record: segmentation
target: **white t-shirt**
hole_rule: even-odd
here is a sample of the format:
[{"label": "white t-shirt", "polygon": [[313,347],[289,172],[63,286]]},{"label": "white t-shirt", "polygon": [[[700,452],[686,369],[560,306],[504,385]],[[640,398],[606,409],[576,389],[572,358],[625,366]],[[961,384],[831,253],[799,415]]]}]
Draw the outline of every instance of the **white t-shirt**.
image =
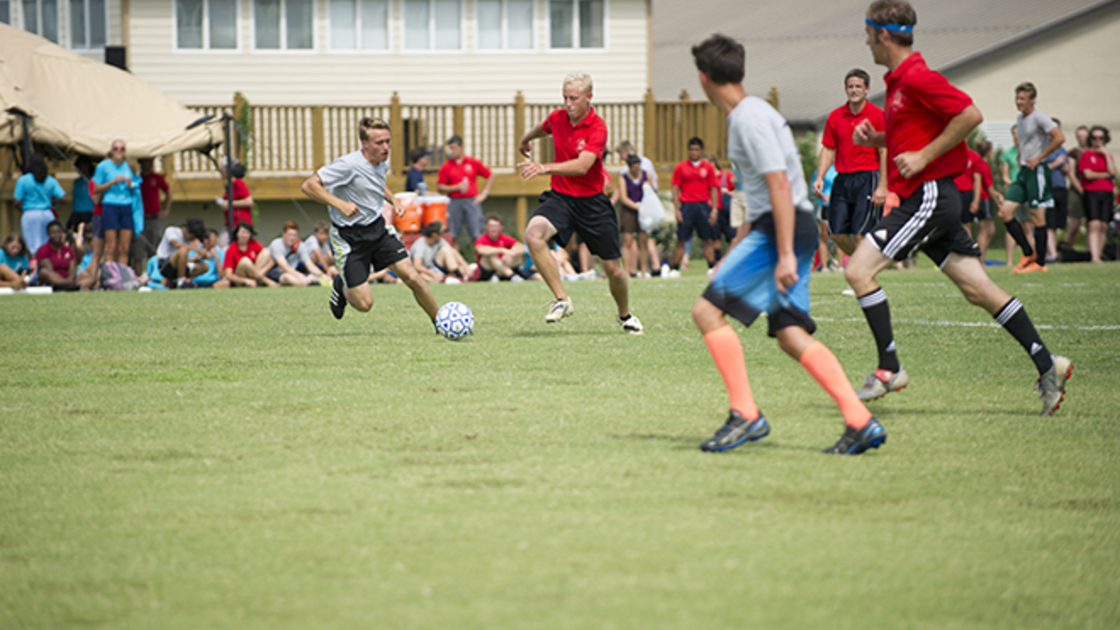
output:
[{"label": "white t-shirt", "polygon": [[165,229],[162,239],[158,245],[156,254],[157,260],[162,261],[167,259],[174,254],[177,248],[170,243],[173,240],[181,244],[186,242],[181,228],[176,226],[170,226]]},{"label": "white t-shirt", "polygon": [[1039,156],[1050,144],[1049,132],[1057,126],[1051,118],[1035,107],[1027,117],[1020,113],[1017,122],[1017,130],[1019,141],[1019,166],[1025,166],[1028,160]]},{"label": "white t-shirt", "polygon": [[434,269],[436,256],[441,249],[450,245],[442,238],[438,239],[434,245],[429,245],[424,238],[420,238],[413,243],[410,252],[410,259],[420,258],[424,266],[429,269]]},{"label": "white t-shirt", "polygon": [[784,171],[790,184],[793,204],[796,210],[812,213],[812,208],[802,167],[800,153],[787,122],[766,100],[753,96],[748,96],[740,102],[728,116],[728,155],[739,178],[741,189],[746,193],[748,212],[746,219],[751,222],[772,211],[769,187],[766,182],[764,175],[771,172]]},{"label": "white t-shirt", "polygon": [[274,261],[284,259],[294,270],[301,261],[300,252],[302,243],[297,242],[297,245],[293,248],[289,248],[283,241],[283,237],[278,237],[269,244],[268,249]]},{"label": "white t-shirt", "polygon": [[366,159],[360,149],[341,157],[316,171],[325,189],[339,198],[356,204],[360,211],[352,217],[347,217],[339,210],[333,207],[328,207],[332,223],[341,227],[372,224],[380,217],[385,200],[384,196],[388,164],[383,162],[375,166]]}]

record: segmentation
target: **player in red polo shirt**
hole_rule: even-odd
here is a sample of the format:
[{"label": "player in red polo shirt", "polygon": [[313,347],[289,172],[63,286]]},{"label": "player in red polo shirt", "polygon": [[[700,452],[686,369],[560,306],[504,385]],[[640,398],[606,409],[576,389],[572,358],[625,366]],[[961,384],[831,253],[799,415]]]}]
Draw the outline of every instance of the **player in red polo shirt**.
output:
[{"label": "player in red polo shirt", "polygon": [[1049,353],[1021,303],[991,282],[979,260],[980,250],[961,225],[960,200],[952,180],[967,167],[966,137],[984,119],[969,97],[927,66],[921,54],[911,50],[916,13],[906,0],[878,0],[870,6],[866,19],[867,42],[876,63],[888,67],[885,107],[886,133],[878,131],[866,120],[855,129],[854,140],[860,145],[887,148],[889,189],[900,196],[901,205],[881,220],[853,254],[844,274],[857,296],[878,346],[879,364],[858,392],[862,400],[874,400],[908,385],[908,377],[897,357],[886,295],[875,279],[877,274],[921,249],[957,285],[968,301],[987,310],[1028,352],[1040,375],[1037,386],[1043,401],[1042,415],[1052,414],[1060,404],[1072,365],[1070,359]]},{"label": "player in red polo shirt", "polygon": [[563,290],[559,268],[547,248],[551,239],[564,246],[576,232],[594,255],[599,256],[609,281],[611,294],[617,305],[617,320],[623,330],[631,334],[642,334],[643,328],[639,320],[630,313],[628,301],[628,278],[620,263],[619,228],[614,208],[603,191],[607,178],[601,158],[606,149],[607,127],[591,106],[593,84],[590,76],[579,73],[567,75],[563,83],[564,108],[556,110],[521,138],[519,151],[529,158],[533,140],[552,135],[555,155],[553,163],[522,162],[518,164],[522,179],[529,180],[538,175],[550,174],[552,188],[540,195],[538,208],[529,221],[525,235],[533,261],[554,295],[545,318],[550,324],[573,314],[572,301]]},{"label": "player in red polo shirt", "polygon": [[837,173],[829,198],[828,219],[830,236],[844,253],[850,255],[863,237],[881,217],[881,209],[886,199],[886,150],[857,145],[853,141],[853,130],[866,119],[877,130],[884,130],[883,112],[875,105],[867,101],[870,84],[869,74],[861,69],[852,69],[845,77],[845,91],[849,101],[832,111],[828,117],[823,131],[816,178],[812,189],[819,195],[823,195],[824,175],[834,163]]},{"label": "player in red polo shirt", "polygon": [[685,243],[691,239],[694,233],[700,237],[703,243],[703,251],[710,270],[716,265],[715,251],[719,236],[717,229],[720,185],[716,169],[709,161],[702,158],[705,143],[698,137],[692,137],[688,144],[688,159],[679,163],[674,169],[672,176],[672,192],[678,226],[676,243],[671,266],[674,275],[679,276],[679,269],[685,250]]},{"label": "player in red polo shirt", "polygon": [[[449,159],[442,164],[438,172],[437,185],[438,191],[449,196],[448,213],[448,224],[453,246],[457,247],[459,235],[465,225],[472,241],[476,240],[483,234],[484,224],[481,203],[488,197],[493,181],[491,170],[481,161],[473,157],[464,155],[462,138],[454,134],[447,142]],[[477,182],[478,176],[487,180],[484,188],[480,193]]]}]

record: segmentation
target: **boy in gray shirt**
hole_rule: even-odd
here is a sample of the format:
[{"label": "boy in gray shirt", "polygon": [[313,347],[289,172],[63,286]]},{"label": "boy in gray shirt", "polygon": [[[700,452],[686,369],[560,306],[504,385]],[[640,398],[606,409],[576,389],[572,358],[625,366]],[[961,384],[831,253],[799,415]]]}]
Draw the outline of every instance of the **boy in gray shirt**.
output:
[{"label": "boy in gray shirt", "polygon": [[365,313],[372,309],[373,297],[368,281],[371,266],[378,271],[387,267],[412,290],[415,299],[434,324],[439,308],[428,286],[416,272],[401,241],[387,229],[381,213],[385,203],[390,199],[398,216],[403,215],[403,209],[394,199],[385,184],[391,140],[388,122],[375,118],[365,117],[358,122],[361,149],[344,156],[322,168],[303,183],[301,189],[310,198],[328,206],[332,223],[331,238],[339,273],[334,279],[329,306],[336,319],[342,319],[347,304]]}]

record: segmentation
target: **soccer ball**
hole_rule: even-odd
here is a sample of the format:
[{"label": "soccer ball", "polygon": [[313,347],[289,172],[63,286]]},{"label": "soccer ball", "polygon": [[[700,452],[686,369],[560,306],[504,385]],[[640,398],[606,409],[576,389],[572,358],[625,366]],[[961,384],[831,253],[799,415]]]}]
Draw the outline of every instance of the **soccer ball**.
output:
[{"label": "soccer ball", "polygon": [[439,309],[436,319],[436,326],[439,333],[450,340],[459,340],[473,333],[474,316],[470,309],[465,305],[459,302],[449,302]]}]

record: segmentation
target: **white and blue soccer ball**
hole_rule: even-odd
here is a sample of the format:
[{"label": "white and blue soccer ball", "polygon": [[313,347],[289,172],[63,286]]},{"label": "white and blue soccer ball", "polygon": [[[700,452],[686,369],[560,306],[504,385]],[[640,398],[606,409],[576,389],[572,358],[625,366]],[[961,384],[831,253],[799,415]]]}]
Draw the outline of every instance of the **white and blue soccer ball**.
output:
[{"label": "white and blue soccer ball", "polygon": [[439,309],[436,319],[436,326],[439,333],[450,340],[459,340],[473,333],[474,316],[470,309],[465,305],[459,302],[449,302]]}]

